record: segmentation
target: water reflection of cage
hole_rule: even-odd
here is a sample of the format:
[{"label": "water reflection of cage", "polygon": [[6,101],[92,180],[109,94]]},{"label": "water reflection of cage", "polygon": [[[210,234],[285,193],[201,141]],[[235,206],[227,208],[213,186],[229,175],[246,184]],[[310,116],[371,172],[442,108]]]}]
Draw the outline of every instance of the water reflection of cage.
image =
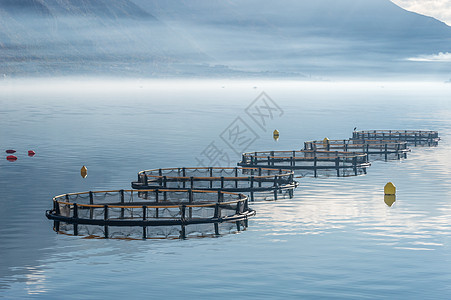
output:
[{"label": "water reflection of cage", "polygon": [[304,150],[313,151],[315,150],[320,151],[340,151],[361,153],[365,153],[373,157],[378,157],[382,156],[386,159],[384,160],[406,158],[407,154],[410,150],[406,141],[390,140],[360,140],[352,139],[348,140],[332,140],[310,141],[304,143]]},{"label": "water reflection of cage", "polygon": [[262,168],[245,168],[237,167],[233,168],[221,167],[210,167],[208,168],[173,168],[146,170],[138,173],[138,181],[132,183],[132,187],[136,189],[162,188],[167,189],[173,189],[188,188],[200,190],[219,191],[223,191],[249,194],[252,202],[256,198],[270,198],[277,200],[280,195],[288,194],[292,198],[294,189],[298,184],[294,179],[294,172],[290,170]]},{"label": "water reflection of cage", "polygon": [[357,140],[391,140],[404,141],[411,145],[418,146],[424,145],[429,146],[436,146],[440,140],[439,133],[436,131],[410,130],[369,130],[367,131],[354,131],[352,139]]},{"label": "water reflection of cage", "polygon": [[[157,226],[181,226],[180,236],[186,236],[186,226],[190,225],[209,224],[244,221],[255,213],[248,205],[248,199],[245,195],[221,191],[203,191],[187,189],[174,190],[158,189],[136,191],[132,190],[97,191],[93,192],[75,193],[60,195],[53,198],[53,209],[46,212],[46,217],[54,221],[55,230],[59,232],[63,226],[64,231],[70,227],[75,235],[79,235],[82,229],[83,235],[95,231],[86,229],[93,226],[103,227],[103,236],[107,238],[111,237],[113,232],[117,235],[126,228],[134,228],[132,232],[136,232],[136,228],[141,228],[142,238],[146,239],[151,231],[150,227]],[[147,197],[138,197],[138,193],[145,193]]]},{"label": "water reflection of cage", "polygon": [[281,169],[302,170],[307,170],[312,172],[316,178],[320,173],[326,173],[331,170],[335,171],[338,177],[343,176],[355,175],[356,176],[362,173],[366,173],[366,169],[371,165],[368,160],[368,155],[363,153],[332,151],[316,151],[302,150],[300,151],[275,151],[257,152],[243,153],[241,162],[238,163],[239,166],[254,167],[261,167]]},{"label": "water reflection of cage", "polygon": [[[248,219],[239,221],[216,223],[195,224],[168,226],[148,226],[144,229],[142,227],[132,226],[109,227],[108,234],[108,238],[113,239],[134,239],[132,240],[142,239],[143,231],[146,230],[146,239],[176,239],[199,238],[209,238],[238,233],[244,231],[248,228]],[[100,226],[85,224],[77,224],[77,235],[87,238],[105,238],[105,231],[104,227]],[[59,222],[58,228],[54,226],[54,230],[60,234],[73,235],[74,231],[74,224],[62,222]]]}]

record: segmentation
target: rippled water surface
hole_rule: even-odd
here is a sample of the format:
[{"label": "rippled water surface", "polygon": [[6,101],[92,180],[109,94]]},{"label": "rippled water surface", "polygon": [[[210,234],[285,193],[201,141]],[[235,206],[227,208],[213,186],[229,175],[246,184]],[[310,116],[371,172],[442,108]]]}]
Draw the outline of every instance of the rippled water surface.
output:
[{"label": "rippled water surface", "polygon": [[[451,161],[450,157],[451,115],[451,85],[436,83],[338,83],[195,81],[187,82],[167,81],[76,81],[63,80],[33,81],[25,80],[0,82],[0,214],[0,296],[9,299],[38,298],[49,299],[138,298],[184,298],[191,299],[224,297],[237,299],[296,298],[372,299],[377,298],[405,299],[448,298],[451,293]],[[222,141],[221,134],[238,117],[245,121],[258,136],[248,150],[299,150],[306,140],[350,138],[353,127],[360,129],[424,129],[439,130],[442,140],[438,147],[414,147],[406,160],[396,161],[373,161],[367,175],[342,178],[331,177],[301,178],[293,199],[283,199],[276,202],[255,202],[252,206],[257,212],[246,231],[225,233],[218,237],[194,238],[183,240],[136,240],[90,239],[56,234],[44,214],[54,195],[70,192],[128,188],[140,169],[198,166],[196,158],[206,159],[204,150],[213,142],[236,162],[241,158]],[[264,91],[283,109],[283,115],[276,114],[261,127],[246,116],[245,108]],[[397,200],[391,208],[384,203],[383,187],[390,180],[398,187]],[[17,149],[18,161],[7,162],[5,149]],[[88,178],[80,178],[81,165],[88,166]],[[279,142],[273,141],[272,132],[276,127],[280,132]],[[31,148],[37,153],[33,158],[25,155]]]}]

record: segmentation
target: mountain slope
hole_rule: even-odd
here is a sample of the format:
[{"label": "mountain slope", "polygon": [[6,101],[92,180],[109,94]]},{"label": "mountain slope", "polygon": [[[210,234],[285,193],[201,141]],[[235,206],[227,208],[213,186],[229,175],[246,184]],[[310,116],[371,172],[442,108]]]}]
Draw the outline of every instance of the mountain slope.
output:
[{"label": "mountain slope", "polygon": [[137,18],[143,17],[148,18],[152,18],[151,15],[129,0],[0,0],[0,9],[12,14],[30,14],[35,16],[42,15],[60,15],[65,14],[87,16],[115,17],[120,18],[122,17]]},{"label": "mountain slope", "polygon": [[174,32],[150,14],[135,4],[127,0],[24,0],[11,4],[11,0],[0,0],[0,72],[4,74],[29,75],[98,74],[134,75],[147,74],[164,74],[171,71],[171,65],[183,61],[189,62],[205,56],[188,41]]},{"label": "mountain slope", "polygon": [[387,74],[432,73],[446,73],[451,66],[446,64],[428,64],[409,61],[405,58],[423,55],[451,52],[451,28],[435,19],[406,11],[387,0],[282,0],[278,1],[262,0],[73,0],[0,0],[0,73],[29,75],[38,73],[59,74],[85,73],[90,74],[116,74],[152,76],[228,76],[232,74],[246,76],[300,76],[307,74],[322,76],[361,74],[365,76],[378,76]]},{"label": "mountain slope", "polygon": [[273,1],[267,0],[174,0],[170,1],[152,0],[135,0],[135,2],[198,43],[199,47],[216,58],[218,63],[253,70],[283,70],[292,72],[321,73],[325,74],[336,72],[340,73],[371,72],[405,72],[418,71],[410,68],[418,66],[406,63],[404,58],[426,53],[451,52],[451,28],[438,20],[407,11],[397,6],[388,0],[322,0],[310,1],[288,0]]}]

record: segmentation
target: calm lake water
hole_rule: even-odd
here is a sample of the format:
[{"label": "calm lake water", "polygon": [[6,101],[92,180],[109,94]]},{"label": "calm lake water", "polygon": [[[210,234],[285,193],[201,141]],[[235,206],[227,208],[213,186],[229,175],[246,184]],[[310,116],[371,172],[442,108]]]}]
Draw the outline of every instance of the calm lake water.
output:
[{"label": "calm lake water", "polygon": [[[95,299],[106,298],[159,299],[163,298],[208,299],[222,297],[234,299],[298,299],[302,298],[361,299],[389,298],[394,299],[446,299],[451,293],[451,89],[451,83],[314,83],[287,81],[126,81],[17,80],[0,82],[0,235],[0,296],[9,299],[37,298],[48,299]],[[153,168],[198,166],[198,160],[208,161],[207,148],[213,144],[235,164],[241,157],[225,142],[223,133],[239,116],[255,134],[247,150],[297,150],[308,140],[349,138],[354,127],[361,129],[422,129],[439,130],[442,140],[437,148],[414,147],[406,160],[397,161],[374,161],[365,176],[341,178],[332,177],[302,178],[293,199],[252,203],[257,213],[245,231],[226,233],[218,237],[177,240],[138,240],[90,239],[56,234],[44,214],[52,206],[51,199],[54,195],[81,191],[129,188],[138,171]],[[248,117],[245,110],[262,92],[266,92],[281,110],[260,124]],[[397,202],[390,208],[384,202],[383,187],[390,180],[398,187]],[[7,162],[5,149],[17,149],[18,161]],[[280,141],[274,142],[271,132],[277,128],[280,132]],[[80,169],[85,164],[88,169],[88,178],[81,178]],[[33,157],[27,157],[27,151],[33,149],[37,154]]]}]

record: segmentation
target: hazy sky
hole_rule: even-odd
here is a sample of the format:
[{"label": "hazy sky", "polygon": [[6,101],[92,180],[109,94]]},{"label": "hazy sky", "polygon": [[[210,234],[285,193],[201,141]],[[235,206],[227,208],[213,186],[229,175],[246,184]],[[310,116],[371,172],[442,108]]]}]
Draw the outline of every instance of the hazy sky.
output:
[{"label": "hazy sky", "polygon": [[414,11],[415,12],[433,17],[442,21],[446,23],[451,26],[451,0],[391,0],[396,4],[410,11]]}]

